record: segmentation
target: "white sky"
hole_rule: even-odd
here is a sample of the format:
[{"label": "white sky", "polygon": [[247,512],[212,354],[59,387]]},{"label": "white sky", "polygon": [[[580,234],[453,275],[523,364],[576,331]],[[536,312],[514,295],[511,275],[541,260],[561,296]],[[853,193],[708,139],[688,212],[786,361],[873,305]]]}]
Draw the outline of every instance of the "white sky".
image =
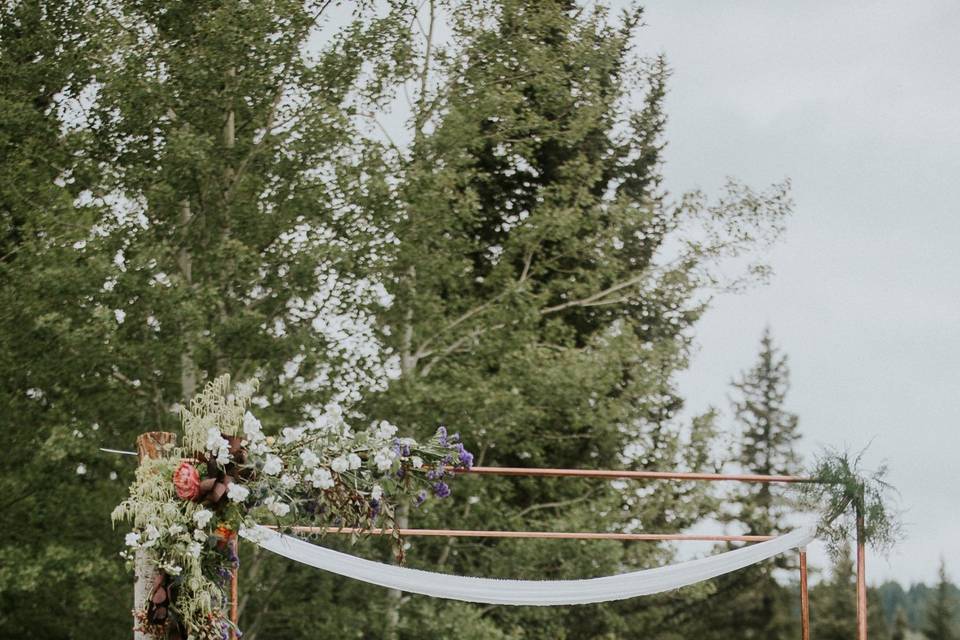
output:
[{"label": "white sky", "polygon": [[727,174],[759,187],[790,176],[797,207],[784,241],[769,254],[775,274],[769,286],[717,300],[698,329],[699,352],[681,385],[694,410],[713,404],[725,408],[730,378],[753,362],[763,326],[769,323],[780,346],[790,355],[793,378],[790,405],[800,416],[807,454],[825,444],[859,449],[873,441],[866,458],[872,466],[886,458],[892,468],[892,481],[901,491],[908,537],[887,560],[874,556],[868,560],[869,580],[933,581],[941,554],[955,578],[960,577],[960,426],[957,409],[960,386],[960,75],[960,4],[953,1],[784,2],[648,0],[640,53],[665,52],[674,70],[668,102],[667,187],[675,194],[697,186],[715,194]]}]

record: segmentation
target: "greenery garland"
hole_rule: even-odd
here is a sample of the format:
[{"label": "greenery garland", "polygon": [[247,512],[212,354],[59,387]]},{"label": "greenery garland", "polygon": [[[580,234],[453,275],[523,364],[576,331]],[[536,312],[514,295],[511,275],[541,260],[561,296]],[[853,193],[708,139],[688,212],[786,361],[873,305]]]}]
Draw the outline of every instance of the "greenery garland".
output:
[{"label": "greenery garland", "polygon": [[895,496],[895,488],[885,479],[889,471],[885,463],[873,471],[862,469],[861,464],[865,450],[853,456],[850,452],[827,449],[816,458],[811,474],[812,481],[804,484],[801,491],[803,504],[808,510],[821,514],[818,526],[818,537],[826,542],[830,551],[835,557],[848,553],[850,543],[857,539],[857,516],[862,515],[862,540],[874,549],[886,553],[901,536],[900,516],[892,507]]},{"label": "greenery garland", "polygon": [[128,498],[113,510],[112,520],[132,523],[123,555],[132,565],[139,550],[159,569],[146,607],[134,613],[139,629],[158,637],[172,636],[211,640],[223,638],[232,628],[227,611],[230,572],[237,566],[234,542],[239,531],[257,524],[304,524],[321,527],[392,528],[396,553],[402,558],[402,546],[393,516],[400,500],[412,500],[417,506],[430,497],[445,498],[451,493],[445,479],[447,466],[471,467],[474,456],[442,426],[425,444],[397,436],[396,426],[380,421],[363,430],[351,430],[338,406],[329,404],[322,418],[310,426],[283,429],[278,437],[264,435],[259,420],[247,410],[256,385],[254,381],[232,387],[228,376],[211,381],[183,412],[181,445],[162,458],[144,460],[139,467]]}]

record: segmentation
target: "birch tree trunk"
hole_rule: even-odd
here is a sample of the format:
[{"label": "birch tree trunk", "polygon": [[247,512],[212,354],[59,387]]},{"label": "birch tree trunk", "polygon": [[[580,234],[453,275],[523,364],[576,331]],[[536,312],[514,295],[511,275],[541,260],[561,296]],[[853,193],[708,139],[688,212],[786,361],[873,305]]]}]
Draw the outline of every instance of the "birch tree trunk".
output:
[{"label": "birch tree trunk", "polygon": [[[148,552],[144,549],[140,548],[136,550],[135,561],[134,611],[139,612],[146,606],[151,594],[156,568],[148,557]],[[176,435],[168,432],[148,432],[139,435],[136,442],[138,455],[141,464],[144,460],[158,458],[166,454],[170,449],[176,445]],[[152,640],[153,637],[138,630],[135,622],[134,629],[134,640]]]}]

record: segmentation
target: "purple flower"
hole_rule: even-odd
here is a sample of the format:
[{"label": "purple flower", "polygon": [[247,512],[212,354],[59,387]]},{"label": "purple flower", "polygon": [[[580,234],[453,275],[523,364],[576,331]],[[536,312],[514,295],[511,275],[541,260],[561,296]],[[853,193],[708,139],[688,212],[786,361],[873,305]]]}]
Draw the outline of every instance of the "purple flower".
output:
[{"label": "purple flower", "polygon": [[402,479],[405,477],[406,473],[405,469],[401,467],[397,470],[395,474],[398,479]]},{"label": "purple flower", "polygon": [[236,546],[232,544],[227,545],[227,555],[229,559],[235,568],[239,568],[240,560],[239,562],[239,557],[236,552]]},{"label": "purple flower", "polygon": [[370,514],[371,519],[376,519],[380,512],[381,506],[378,500],[371,499],[369,502],[370,508]]},{"label": "purple flower", "polygon": [[424,491],[420,491],[417,495],[415,499],[415,506],[418,507],[422,505],[426,501],[427,497],[427,493]]},{"label": "purple flower", "polygon": [[439,443],[442,447],[448,447],[448,438],[447,429],[442,424],[437,430],[437,435]]},{"label": "purple flower", "polygon": [[442,499],[448,497],[451,493],[449,486],[444,482],[441,481],[434,484],[433,488],[435,496]]},{"label": "purple flower", "polygon": [[460,465],[467,469],[471,469],[474,463],[474,455],[466,449],[462,443],[458,443],[457,448]]},{"label": "purple flower", "polygon": [[428,471],[426,474],[427,480],[439,480],[444,476],[445,472],[442,466],[440,468],[433,470]]}]

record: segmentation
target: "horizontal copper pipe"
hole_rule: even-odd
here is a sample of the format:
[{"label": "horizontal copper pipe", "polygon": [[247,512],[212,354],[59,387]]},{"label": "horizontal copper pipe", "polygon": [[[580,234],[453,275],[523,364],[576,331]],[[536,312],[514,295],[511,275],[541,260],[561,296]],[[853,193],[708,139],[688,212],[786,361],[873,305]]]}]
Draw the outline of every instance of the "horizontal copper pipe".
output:
[{"label": "horizontal copper pipe", "polygon": [[[724,542],[761,542],[774,538],[767,535],[716,535],[590,532],[511,531],[481,530],[428,529],[402,528],[397,531],[402,536],[425,537],[468,537],[501,538],[556,539],[647,541],[701,541]],[[288,529],[295,533],[320,533],[389,535],[393,533],[392,529],[329,528],[302,526],[293,526]]]},{"label": "horizontal copper pipe", "polygon": [[459,473],[486,475],[541,477],[569,477],[615,479],[685,480],[690,481],[732,481],[762,483],[793,483],[814,482],[812,478],[787,475],[725,474],[691,472],[671,472],[616,470],[600,470],[510,467],[486,467],[478,466],[470,469],[447,467],[448,471]]}]

